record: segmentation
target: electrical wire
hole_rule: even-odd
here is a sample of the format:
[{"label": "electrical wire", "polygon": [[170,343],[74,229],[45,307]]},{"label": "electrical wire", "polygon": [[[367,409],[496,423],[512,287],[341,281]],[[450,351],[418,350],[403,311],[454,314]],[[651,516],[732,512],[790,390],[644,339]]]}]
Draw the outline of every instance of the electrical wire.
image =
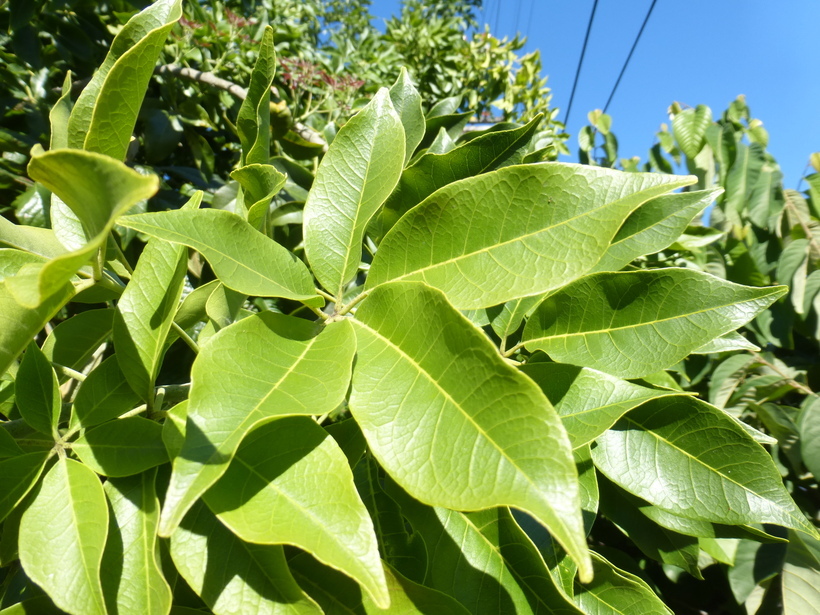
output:
[{"label": "electrical wire", "polygon": [[530,48],[529,41],[530,28],[533,21],[534,11],[535,4],[536,0],[530,0],[530,7],[529,16],[526,27],[526,33],[525,37],[528,42],[527,48]]},{"label": "electrical wire", "polygon": [[516,13],[515,26],[513,31],[515,36],[516,35],[518,34],[518,29],[520,20],[521,10],[521,0],[517,0]]},{"label": "electrical wire", "polygon": [[656,4],[657,0],[652,0],[651,4],[639,31],[624,64],[612,90],[602,112],[606,113],[607,110],[613,98],[630,61],[632,56],[643,33],[649,19]]},{"label": "electrical wire", "polygon": [[569,119],[572,106],[585,54],[595,14],[597,8],[598,0],[594,0],[581,52],[568,105],[564,123],[567,124]]}]

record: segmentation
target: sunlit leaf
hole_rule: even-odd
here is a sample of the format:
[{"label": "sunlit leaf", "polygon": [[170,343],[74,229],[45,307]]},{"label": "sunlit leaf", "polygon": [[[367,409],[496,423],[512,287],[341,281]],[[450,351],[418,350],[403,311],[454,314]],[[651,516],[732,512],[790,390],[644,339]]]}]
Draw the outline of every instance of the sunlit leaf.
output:
[{"label": "sunlit leaf", "polygon": [[166,462],[169,458],[162,438],[162,427],[157,423],[138,416],[108,422],[93,428],[72,443],[72,449],[87,466],[102,475],[112,477],[130,476]]}]

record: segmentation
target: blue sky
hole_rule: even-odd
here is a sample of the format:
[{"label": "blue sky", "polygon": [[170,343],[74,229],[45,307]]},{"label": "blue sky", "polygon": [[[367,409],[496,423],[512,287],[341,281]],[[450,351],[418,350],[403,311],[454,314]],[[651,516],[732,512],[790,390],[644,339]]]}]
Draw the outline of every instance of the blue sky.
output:
[{"label": "blue sky", "polygon": [[[609,108],[622,157],[637,155],[644,161],[660,124],[667,121],[666,108],[675,100],[689,105],[708,104],[717,117],[738,94],[744,94],[753,116],[763,121],[770,134],[769,149],[783,168],[786,187],[795,188],[811,153],[820,150],[820,71],[816,68],[820,50],[820,3],[816,0],[659,0]],[[544,71],[553,94],[553,106],[559,107],[564,118],[593,0],[485,0],[483,15],[495,36],[513,36],[517,30],[529,37],[526,50],[540,49]],[[572,151],[577,149],[576,136],[590,109],[603,108],[652,0],[599,0],[594,22],[568,126]],[[400,0],[374,0],[370,12],[385,19],[399,10]]]}]

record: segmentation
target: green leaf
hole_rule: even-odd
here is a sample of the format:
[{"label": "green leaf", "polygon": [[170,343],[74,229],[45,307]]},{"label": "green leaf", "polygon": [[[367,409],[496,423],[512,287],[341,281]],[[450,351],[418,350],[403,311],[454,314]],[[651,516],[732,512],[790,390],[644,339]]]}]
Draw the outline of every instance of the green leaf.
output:
[{"label": "green leaf", "polygon": [[270,88],[275,74],[276,56],[273,41],[273,29],[268,25],[264,29],[258,55],[252,72],[247,94],[239,110],[236,125],[243,151],[243,164],[267,164],[270,157],[269,149],[270,143]]},{"label": "green leaf", "polygon": [[413,84],[406,69],[402,67],[398,78],[389,91],[391,102],[401,121],[405,136],[405,153],[404,162],[408,162],[424,136],[425,130],[425,120],[422,105],[422,98]]},{"label": "green leaf", "polygon": [[698,566],[699,547],[697,538],[692,537],[675,532],[649,521],[647,517],[641,514],[636,504],[639,500],[615,486],[609,480],[601,479],[599,483],[601,494],[601,513],[611,521],[648,557],[664,564],[669,564],[685,570],[697,579],[703,579]]},{"label": "green leaf", "polygon": [[234,615],[239,612],[251,612],[257,615],[276,615],[291,614],[320,615],[322,611],[297,585],[288,568],[281,545],[255,545],[241,541],[219,522],[201,501],[193,507],[180,527],[171,536],[170,551],[175,565],[180,574],[216,615]]},{"label": "green leaf", "polygon": [[576,581],[574,600],[585,613],[593,613],[597,615],[671,615],[673,614],[643,580],[614,566],[597,553],[593,553],[594,579],[589,583],[582,585]]},{"label": "green leaf", "polygon": [[[738,542],[733,561],[727,575],[732,592],[739,605],[747,601],[757,586],[776,576],[782,571],[786,550],[786,544],[772,544],[764,545],[748,540],[742,540]],[[702,543],[703,548],[709,543]]]},{"label": "green leaf", "polygon": [[18,249],[45,257],[50,259],[65,253],[66,249],[58,240],[51,229],[41,228],[15,224],[0,216],[0,245]]},{"label": "green leaf", "polygon": [[706,143],[706,130],[712,122],[712,113],[710,107],[703,105],[698,105],[697,107],[685,109],[675,115],[672,121],[673,134],[682,152],[690,159],[694,159]]},{"label": "green leaf", "polygon": [[618,231],[609,248],[592,271],[618,271],[639,256],[656,253],[666,248],[678,239],[695,216],[708,205],[722,192],[718,189],[666,195],[650,200],[631,214]]},{"label": "green leaf", "polygon": [[531,140],[542,118],[540,115],[524,126],[508,130],[488,133],[444,153],[438,153],[429,151],[403,172],[397,186],[386,202],[379,219],[381,234],[385,234],[404,214],[440,188],[459,180],[491,171],[513,163],[520,163],[521,154]]},{"label": "green leaf", "polygon": [[755,144],[748,146],[741,143],[736,144],[737,151],[735,159],[730,168],[724,184],[726,191],[723,209],[730,224],[742,226],[742,216],[749,198],[756,183],[765,160],[763,148]]},{"label": "green leaf", "polygon": [[[426,150],[422,150],[426,154],[444,154],[449,152],[454,149],[455,149],[456,145],[455,141],[451,138],[445,128],[441,127],[436,137]],[[399,218],[397,218],[392,222],[394,223]]]},{"label": "green leaf", "polygon": [[820,477],[820,398],[811,395],[806,401],[797,419],[797,427],[800,435],[801,453],[804,464],[815,477]]},{"label": "green leaf", "polygon": [[110,522],[101,575],[103,589],[109,613],[122,615],[167,614],[171,607],[171,590],[162,573],[159,563],[159,547],[156,535],[156,528],[159,517],[159,504],[154,485],[156,469],[132,477],[108,479],[103,487],[110,505]]},{"label": "green leaf", "polygon": [[523,338],[528,351],[542,350],[555,360],[594,368],[624,378],[639,378],[671,366],[705,343],[746,323],[787,292],[787,287],[754,288],[742,286],[695,270],[666,268],[657,270],[594,274],[583,278],[551,295],[540,305],[526,325]]},{"label": "green leaf", "polygon": [[557,163],[543,163],[509,167],[453,183],[439,190],[409,212],[394,226],[382,242],[371,266],[366,285],[368,289],[389,281],[421,281],[443,291],[454,306],[460,309],[472,309],[496,305],[516,298],[544,293],[567,284],[590,270],[607,250],[613,236],[629,213],[648,199],[692,182],[695,178],[618,172],[605,169]]},{"label": "green leaf", "polygon": [[181,210],[133,215],[120,218],[119,224],[167,241],[183,244],[199,251],[209,263],[220,280],[229,288],[248,295],[288,298],[298,300],[308,300],[317,298],[310,273],[304,264],[283,247],[256,230],[236,214],[224,210],[205,209],[193,211]]},{"label": "green leaf", "polygon": [[62,400],[58,380],[53,368],[46,357],[36,343],[31,342],[20,364],[16,380],[15,394],[17,406],[23,419],[32,427],[43,434],[50,435],[57,433],[57,427],[62,407]]},{"label": "green leaf", "polygon": [[0,458],[5,458],[12,457],[23,454],[23,450],[18,446],[13,436],[8,433],[2,426],[2,422],[0,422]]},{"label": "green leaf", "polygon": [[179,455],[183,445],[185,437],[185,430],[187,415],[188,400],[184,400],[168,410],[166,418],[162,426],[162,438],[168,453],[168,457],[172,460]]},{"label": "green leaf", "polygon": [[378,608],[369,596],[362,593],[358,585],[342,574],[331,568],[323,565],[304,552],[287,561],[292,573],[299,584],[327,613],[349,613],[353,615],[373,615],[389,613],[400,613],[404,615],[468,615],[469,612],[454,599],[447,595],[409,580],[385,563],[385,573],[390,599],[390,607],[383,609]]},{"label": "green leaf", "polygon": [[692,351],[692,354],[708,354],[743,350],[759,351],[760,349],[736,331],[731,331],[706,343],[702,346]]},{"label": "green leaf", "polygon": [[202,498],[223,523],[244,541],[259,544],[293,544],[309,552],[318,559],[358,581],[382,609],[391,605],[372,521],[354,486],[353,477],[344,455],[332,438],[309,417],[288,417],[266,424],[246,436],[225,473]]},{"label": "green leaf", "polygon": [[76,371],[83,371],[93,354],[108,338],[111,333],[114,313],[115,309],[107,308],[83,311],[58,324],[50,333],[43,344],[42,350],[48,360],[53,364],[67,367]]},{"label": "green leaf", "polygon": [[248,220],[251,226],[266,233],[268,213],[271,201],[287,182],[287,176],[276,169],[272,164],[251,164],[232,171],[231,178],[237,181],[242,186],[244,202],[248,210]]},{"label": "green leaf", "polygon": [[4,477],[0,485],[0,521],[6,518],[31,490],[40,476],[48,456],[45,452],[32,452],[0,461],[0,476]]},{"label": "green leaf", "polygon": [[731,525],[773,523],[813,535],[817,532],[788,495],[769,454],[746,433],[732,418],[709,404],[690,397],[677,397],[653,400],[630,412],[597,440],[593,452],[593,460],[600,471],[623,489],[671,513],[693,519]]},{"label": "green leaf", "polygon": [[782,573],[783,609],[784,615],[810,615],[815,612],[820,601],[820,541],[803,535],[799,535],[792,532],[789,537],[789,541]]},{"label": "green leaf", "polygon": [[311,322],[279,314],[265,312],[242,320],[216,334],[201,351],[193,365],[191,393],[189,399],[185,442],[179,455],[173,460],[173,471],[160,523],[160,535],[170,535],[194,501],[223,475],[243,437],[254,428],[273,418],[289,415],[323,414],[335,408],[343,399],[349,386],[351,365],[355,351],[355,339],[348,321],[333,323],[321,329]]},{"label": "green leaf", "polygon": [[68,122],[68,147],[89,150],[120,160],[124,159],[147,86],[168,33],[175,23],[182,16],[181,0],[158,0],[153,4],[133,17],[117,34],[105,59],[75,103]]},{"label": "green leaf", "polygon": [[19,539],[19,554],[21,563],[27,575],[49,595],[58,607],[73,615],[106,615],[100,578],[100,571],[108,524],[108,511],[102,486],[96,474],[78,462],[63,458],[47,473],[39,491],[21,519]]},{"label": "green leaf", "polygon": [[579,482],[582,512],[586,534],[589,535],[598,513],[600,498],[597,473],[591,458],[591,451],[589,446],[585,445],[573,451],[573,456],[579,475]]},{"label": "green leaf", "polygon": [[73,409],[69,427],[73,428],[79,425],[85,428],[116,418],[134,407],[139,402],[139,398],[127,381],[121,370],[116,355],[105,360],[90,373],[80,387],[73,404]]},{"label": "green leaf", "polygon": [[401,121],[393,108],[387,88],[382,88],[369,104],[342,127],[322,160],[304,208],[304,231],[306,255],[316,277],[329,292],[341,298],[345,284],[355,276],[361,259],[362,241],[368,223],[398,182],[404,162],[405,140]]},{"label": "green leaf", "polygon": [[[162,361],[164,348],[180,299],[187,270],[187,251],[184,246],[169,243],[161,239],[151,238],[143,250],[128,284],[117,304],[117,309],[113,324],[113,336],[117,359],[124,375],[135,392],[145,401],[153,403],[155,381]],[[197,192],[184,208],[197,209],[202,199],[202,192]]]},{"label": "green leaf", "polygon": [[[375,289],[360,305],[353,322],[359,344],[350,400],[350,410],[361,427],[373,454],[385,469],[409,494],[428,504],[460,510],[478,510],[496,506],[513,506],[529,512],[542,522],[587,573],[589,564],[580,510],[577,476],[566,434],[554,409],[535,384],[505,362],[485,336],[448,303],[441,293],[417,283],[395,283]],[[407,438],[395,438],[397,433],[407,434]]]},{"label": "green leaf", "polygon": [[0,611],[0,615],[64,615],[64,611],[57,608],[49,597],[44,595],[41,595],[36,597],[25,600]]},{"label": "green leaf", "polygon": [[628,411],[651,399],[680,394],[676,392],[650,388],[626,381],[596,370],[558,363],[544,363],[523,364],[519,369],[536,383],[554,406],[569,436],[573,450],[593,441],[607,430]]},{"label": "green leaf", "polygon": [[524,297],[510,301],[504,304],[498,314],[491,317],[491,326],[494,332],[502,339],[511,335],[518,330],[526,315],[532,310],[544,299],[544,295],[536,295],[529,297]]},{"label": "green leaf", "polygon": [[168,455],[162,439],[162,427],[156,422],[138,416],[134,416],[105,423],[90,430],[72,443],[72,449],[87,466],[102,475],[112,477],[131,476],[168,461]]},{"label": "green leaf", "polygon": [[7,282],[12,278],[6,278],[0,285],[0,374],[4,373],[20,353],[24,350],[31,340],[56,313],[74,296],[74,288],[67,283],[33,309],[22,305],[9,290]]}]

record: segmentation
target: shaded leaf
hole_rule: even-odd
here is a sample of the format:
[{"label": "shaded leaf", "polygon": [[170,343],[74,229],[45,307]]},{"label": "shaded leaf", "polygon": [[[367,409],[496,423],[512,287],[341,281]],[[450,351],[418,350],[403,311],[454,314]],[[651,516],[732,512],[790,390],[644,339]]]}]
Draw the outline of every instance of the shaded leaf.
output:
[{"label": "shaded leaf", "polygon": [[57,377],[50,363],[36,343],[31,342],[20,364],[16,380],[15,392],[17,407],[26,423],[41,433],[48,435],[56,434],[62,406],[62,400]]},{"label": "shaded leaf", "polygon": [[25,497],[36,483],[42,472],[48,456],[46,452],[33,452],[16,456],[0,461],[0,475],[4,479],[0,484],[0,521],[6,518],[12,511]]},{"label": "shaded leaf", "polygon": [[114,313],[114,309],[105,308],[89,310],[81,312],[58,324],[49,334],[42,346],[42,351],[51,363],[63,366],[78,371],[82,371],[90,360],[93,354],[111,334]]},{"label": "shaded leaf", "polygon": [[106,422],[90,430],[72,443],[72,449],[85,464],[99,474],[111,477],[132,476],[169,460],[162,438],[162,427],[156,422],[137,416]]},{"label": "shaded leaf", "polygon": [[134,407],[139,401],[139,397],[129,385],[119,366],[116,355],[105,360],[90,373],[80,387],[74,402],[69,426],[73,428],[79,425],[86,428],[118,417]]}]

